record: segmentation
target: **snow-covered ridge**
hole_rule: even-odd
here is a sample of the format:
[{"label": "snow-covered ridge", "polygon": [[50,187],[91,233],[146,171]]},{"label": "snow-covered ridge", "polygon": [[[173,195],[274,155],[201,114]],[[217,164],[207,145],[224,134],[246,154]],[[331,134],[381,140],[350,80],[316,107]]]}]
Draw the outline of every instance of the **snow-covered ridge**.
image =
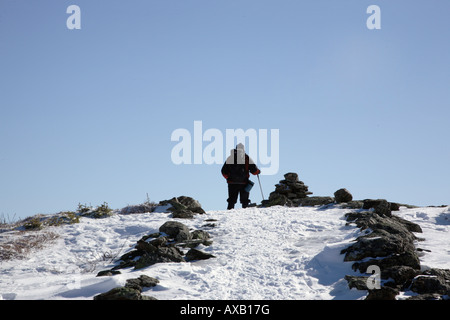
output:
[{"label": "snow-covered ridge", "polygon": [[[142,293],[160,299],[362,299],[368,292],[349,288],[344,275],[362,275],[351,269],[352,262],[344,262],[341,250],[350,245],[361,233],[359,229],[347,223],[343,215],[351,210],[335,205],[323,207],[287,207],[251,208],[226,211],[210,211],[205,214],[197,214],[191,219],[173,219],[169,213],[157,212],[124,215],[115,213],[105,219],[81,218],[79,223],[49,227],[36,233],[48,231],[59,236],[43,248],[29,253],[26,258],[2,261],[0,265],[0,294],[3,299],[91,299],[96,295],[125,284],[127,279],[146,275],[156,278],[160,281],[155,287],[146,290]],[[192,229],[204,229],[211,235],[213,242],[211,246],[201,246],[200,250],[215,255],[213,259],[180,263],[159,263],[141,270],[121,269],[122,274],[106,277],[95,277],[99,271],[111,268],[116,265],[115,258],[132,249],[141,237],[157,231],[168,220],[180,221]],[[420,225],[422,229],[420,248],[425,249],[420,259],[422,268],[448,268],[450,260],[448,241],[450,211],[448,207],[402,208],[394,214]],[[217,220],[214,227],[207,223],[209,219]]]}]

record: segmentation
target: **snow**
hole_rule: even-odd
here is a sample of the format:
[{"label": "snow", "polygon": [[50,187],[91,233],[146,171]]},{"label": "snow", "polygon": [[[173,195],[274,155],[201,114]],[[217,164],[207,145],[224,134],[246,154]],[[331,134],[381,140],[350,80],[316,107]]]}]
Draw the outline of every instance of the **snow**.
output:
[{"label": "snow", "polygon": [[[351,243],[361,232],[353,225],[347,226],[343,215],[351,210],[337,206],[292,208],[276,206],[268,208],[251,208],[226,211],[210,211],[203,215],[197,215],[192,219],[176,219],[192,229],[201,229],[209,232],[214,243],[210,246],[200,246],[200,250],[213,254],[216,258],[185,263],[159,263],[141,270],[121,269],[122,274],[108,277],[95,277],[99,271],[112,268],[115,264],[114,259],[132,249],[138,239],[145,235],[156,232],[163,223],[171,219],[169,213],[159,212],[126,215],[116,214],[104,219],[81,218],[80,223],[48,228],[40,232],[50,231],[59,234],[58,238],[41,249],[28,254],[27,258],[5,261],[0,263],[0,299],[91,299],[96,295],[125,284],[127,279],[136,278],[143,274],[159,279],[160,283],[155,287],[146,290],[142,293],[160,299],[244,300],[341,299],[362,299],[368,293],[354,289],[349,290],[344,275],[360,275],[351,269],[352,262],[344,262],[340,251]],[[449,268],[448,232],[450,225],[450,211],[449,207],[408,209],[403,207],[400,212],[393,213],[422,226],[423,232],[417,236],[426,239],[417,243],[418,247],[430,251],[423,251],[421,262],[424,268]],[[206,222],[207,218],[218,220],[213,222]],[[212,223],[217,225],[213,227],[204,226]]]},{"label": "snow", "polygon": [[450,237],[449,233],[450,229],[450,207],[425,207],[415,209],[403,210],[399,213],[395,213],[399,216],[405,219],[418,224],[421,226],[423,233],[418,233],[415,235],[419,238],[424,239],[424,241],[418,241],[416,247],[426,250],[420,258],[421,262],[421,266],[423,270],[434,268],[450,269],[450,250],[449,243]]}]

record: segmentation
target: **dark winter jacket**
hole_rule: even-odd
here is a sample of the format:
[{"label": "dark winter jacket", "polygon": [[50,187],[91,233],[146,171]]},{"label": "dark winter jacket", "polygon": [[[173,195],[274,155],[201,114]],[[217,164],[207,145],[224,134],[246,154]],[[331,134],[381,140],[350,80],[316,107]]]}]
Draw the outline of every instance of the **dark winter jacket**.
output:
[{"label": "dark winter jacket", "polygon": [[222,174],[229,184],[247,184],[249,180],[249,173],[256,175],[260,173],[260,171],[249,156],[243,152],[239,149],[233,149],[230,156],[228,157],[221,170]]}]

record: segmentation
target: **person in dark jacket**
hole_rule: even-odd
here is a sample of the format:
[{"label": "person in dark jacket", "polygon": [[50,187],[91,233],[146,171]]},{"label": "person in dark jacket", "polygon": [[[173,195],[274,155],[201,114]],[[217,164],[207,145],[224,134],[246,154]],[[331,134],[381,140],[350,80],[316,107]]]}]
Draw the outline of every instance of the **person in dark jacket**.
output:
[{"label": "person in dark jacket", "polygon": [[249,192],[245,190],[247,185],[249,182],[250,172],[254,175],[259,175],[260,171],[249,156],[245,152],[243,144],[239,143],[236,147],[236,149],[232,149],[230,155],[225,162],[221,170],[222,174],[227,181],[228,185],[228,210],[233,209],[239,195],[242,206],[242,208],[248,207],[249,201]]}]

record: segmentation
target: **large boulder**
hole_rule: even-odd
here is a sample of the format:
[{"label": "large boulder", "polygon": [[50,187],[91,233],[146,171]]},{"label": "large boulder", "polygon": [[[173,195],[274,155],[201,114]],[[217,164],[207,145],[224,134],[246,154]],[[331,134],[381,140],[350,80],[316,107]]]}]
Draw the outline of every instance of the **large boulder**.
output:
[{"label": "large boulder", "polygon": [[425,271],[420,275],[414,278],[412,282],[411,289],[413,291],[420,294],[433,294],[450,295],[450,269],[431,269]]},{"label": "large boulder", "polygon": [[411,285],[411,280],[419,274],[420,274],[420,271],[411,267],[400,265],[384,268],[381,271],[381,278],[386,280],[391,279],[400,289],[404,290]]},{"label": "large boulder", "polygon": [[181,241],[188,240],[192,239],[189,228],[185,225],[179,222],[175,221],[169,221],[160,226],[159,231],[164,233],[168,235],[170,238],[174,238],[177,241]]},{"label": "large boulder", "polygon": [[347,189],[343,188],[337,190],[334,194],[335,201],[338,203],[345,203],[349,202],[353,200],[353,196],[352,195]]},{"label": "large boulder", "polygon": [[364,201],[363,199],[363,204],[362,208],[365,209],[371,209],[371,208],[375,209],[374,211],[381,215],[391,216],[391,212],[394,211],[399,211],[400,207],[400,203],[388,202],[387,200],[383,199],[365,199]]}]

